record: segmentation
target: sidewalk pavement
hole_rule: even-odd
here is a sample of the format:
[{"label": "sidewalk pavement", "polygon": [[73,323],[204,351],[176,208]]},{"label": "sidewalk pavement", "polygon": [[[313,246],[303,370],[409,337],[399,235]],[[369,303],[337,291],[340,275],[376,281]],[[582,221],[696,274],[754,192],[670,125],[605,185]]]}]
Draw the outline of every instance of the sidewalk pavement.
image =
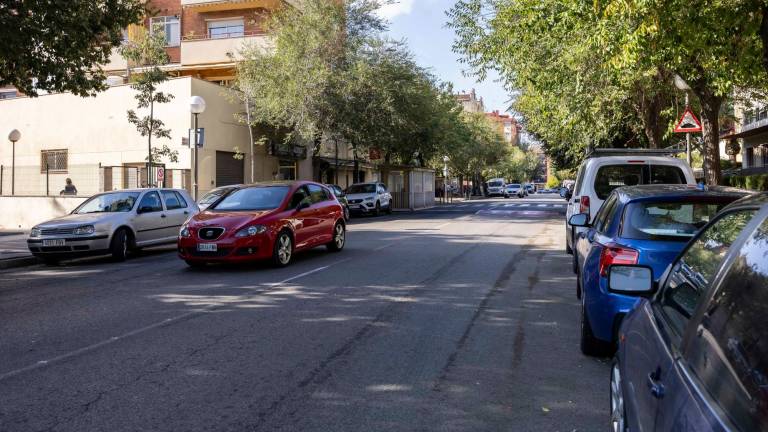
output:
[{"label": "sidewalk pavement", "polygon": [[39,261],[29,253],[26,242],[27,234],[19,231],[0,231],[0,269],[24,266],[34,264]]}]

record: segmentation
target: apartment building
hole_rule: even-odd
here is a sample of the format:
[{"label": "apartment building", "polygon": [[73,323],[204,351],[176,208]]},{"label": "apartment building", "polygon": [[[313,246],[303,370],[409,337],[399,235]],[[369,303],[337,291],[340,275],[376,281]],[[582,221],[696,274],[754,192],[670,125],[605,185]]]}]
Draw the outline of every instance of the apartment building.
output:
[{"label": "apartment building", "polygon": [[483,99],[482,97],[478,98],[474,88],[469,92],[460,92],[455,95],[456,99],[463,107],[464,111],[472,113],[483,113],[485,110]]},{"label": "apartment building", "polygon": [[497,125],[499,132],[503,137],[504,141],[512,145],[519,146],[520,142],[519,135],[521,128],[516,119],[512,116],[508,114],[502,114],[497,110],[485,114],[489,119]]},{"label": "apartment building", "polygon": [[741,143],[739,155],[742,167],[741,174],[746,175],[768,173],[768,104],[764,101],[750,100],[750,101],[735,103],[734,112],[736,121],[732,131],[721,136],[721,157],[726,158],[725,152],[726,144],[734,139]]},{"label": "apartment building", "polygon": [[[155,15],[146,18],[143,25],[151,31],[164,31],[170,63],[165,69],[173,76],[189,76],[226,85],[234,78],[236,62],[241,59],[240,53],[245,46],[252,45],[266,49],[268,41],[264,26],[265,21],[274,10],[289,4],[278,0],[151,0],[148,7]],[[110,61],[104,68],[109,75],[125,78],[131,65],[115,50]],[[135,27],[126,30],[126,39],[130,39]]]}]

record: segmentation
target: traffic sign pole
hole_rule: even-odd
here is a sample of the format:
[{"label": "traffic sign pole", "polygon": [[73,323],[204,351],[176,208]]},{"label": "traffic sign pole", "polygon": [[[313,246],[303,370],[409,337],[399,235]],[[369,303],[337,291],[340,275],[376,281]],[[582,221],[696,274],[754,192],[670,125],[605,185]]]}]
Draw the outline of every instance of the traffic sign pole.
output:
[{"label": "traffic sign pole", "polygon": [[[688,165],[692,167],[692,158],[691,149],[690,136],[690,132],[686,132],[686,153],[687,161]],[[685,104],[687,108],[689,105],[689,96],[688,92],[686,92],[685,97]]]}]

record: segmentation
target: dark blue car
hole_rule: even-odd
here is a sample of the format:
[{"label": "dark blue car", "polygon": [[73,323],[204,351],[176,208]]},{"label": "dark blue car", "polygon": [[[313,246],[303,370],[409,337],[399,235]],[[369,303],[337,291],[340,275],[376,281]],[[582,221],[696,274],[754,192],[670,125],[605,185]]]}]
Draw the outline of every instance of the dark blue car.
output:
[{"label": "dark blue car", "polygon": [[609,291],[607,285],[608,268],[613,264],[638,264],[650,267],[656,277],[660,276],[689,240],[724,207],[734,201],[745,196],[747,192],[735,189],[712,188],[706,189],[688,185],[646,185],[617,188],[609,195],[591,223],[586,223],[585,216],[573,215],[571,226],[585,226],[590,228],[578,236],[574,252],[577,262],[577,296],[582,299],[581,344],[582,352],[588,355],[611,355],[614,349],[617,332],[623,318],[637,301],[638,297]]},{"label": "dark blue car", "polygon": [[640,298],[637,305],[625,318],[619,333],[619,345],[611,370],[611,424],[614,431],[700,432],[705,431],[768,431],[768,192],[737,201],[723,210],[688,244],[661,277],[658,285],[653,281],[655,274],[650,267],[615,265],[609,268],[609,285],[611,290],[644,293],[656,292],[652,299]]}]

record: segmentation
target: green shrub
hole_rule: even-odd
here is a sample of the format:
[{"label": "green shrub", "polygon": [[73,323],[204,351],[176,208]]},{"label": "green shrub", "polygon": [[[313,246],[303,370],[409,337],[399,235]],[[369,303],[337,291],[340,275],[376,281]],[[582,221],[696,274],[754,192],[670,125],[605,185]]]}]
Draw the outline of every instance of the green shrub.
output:
[{"label": "green shrub", "polygon": [[759,191],[768,191],[768,174],[759,174],[761,175],[741,176],[732,176],[725,178],[724,184],[734,187]]}]

